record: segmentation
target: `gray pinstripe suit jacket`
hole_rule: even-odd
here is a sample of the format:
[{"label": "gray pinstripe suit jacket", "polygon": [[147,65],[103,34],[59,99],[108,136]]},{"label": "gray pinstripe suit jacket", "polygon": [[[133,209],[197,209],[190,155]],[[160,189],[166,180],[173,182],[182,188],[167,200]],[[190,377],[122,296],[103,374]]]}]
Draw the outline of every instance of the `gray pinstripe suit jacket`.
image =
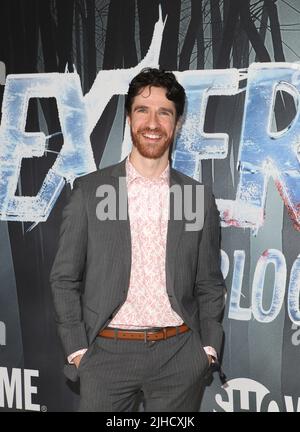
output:
[{"label": "gray pinstripe suit jacket", "polygon": [[[70,199],[63,212],[58,249],[50,275],[57,325],[66,356],[82,348],[88,347],[92,343],[100,329],[106,326],[125,301],[129,285],[131,262],[131,242],[129,217],[125,220],[110,220],[100,221],[96,215],[96,207],[100,200],[96,195],[97,188],[101,185],[113,185],[118,195],[119,177],[126,177],[125,160],[117,164],[76,179]],[[168,224],[166,262],[166,287],[172,308],[177,312],[191,329],[200,333],[203,345],[211,345],[220,353],[223,334],[221,319],[224,306],[224,282],[220,269],[219,230],[219,215],[212,192],[205,185],[204,192],[204,222],[197,231],[185,231],[185,217],[177,221],[171,204]],[[178,185],[182,188],[186,185],[191,185],[195,199],[197,181],[171,168],[170,173],[170,186]],[[77,374],[75,366],[65,365],[65,374],[69,379],[76,380]],[[119,209],[117,199],[117,215]]]}]

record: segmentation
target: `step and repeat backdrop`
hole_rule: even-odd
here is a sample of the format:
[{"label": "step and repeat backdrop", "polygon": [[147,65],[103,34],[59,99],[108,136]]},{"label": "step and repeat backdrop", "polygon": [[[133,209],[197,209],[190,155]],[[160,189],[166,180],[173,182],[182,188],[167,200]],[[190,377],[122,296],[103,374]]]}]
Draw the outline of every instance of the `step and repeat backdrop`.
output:
[{"label": "step and repeat backdrop", "polygon": [[221,217],[222,231],[222,271],[226,279],[227,297],[223,322],[225,333],[222,361],[228,382],[223,386],[216,373],[207,384],[200,411],[300,411],[300,307],[300,133],[299,110],[300,72],[300,6],[296,0],[2,0],[0,6],[0,88],[1,108],[0,141],[0,411],[75,411],[78,403],[78,384],[66,381],[62,371],[65,360],[57,335],[48,275],[56,252],[62,210],[69,196],[74,178],[120,161],[131,149],[130,135],[125,120],[124,99],[130,80],[144,67],[158,67],[173,71],[186,90],[188,102],[184,122],[173,148],[172,163],[175,168],[198,180],[212,185]]}]

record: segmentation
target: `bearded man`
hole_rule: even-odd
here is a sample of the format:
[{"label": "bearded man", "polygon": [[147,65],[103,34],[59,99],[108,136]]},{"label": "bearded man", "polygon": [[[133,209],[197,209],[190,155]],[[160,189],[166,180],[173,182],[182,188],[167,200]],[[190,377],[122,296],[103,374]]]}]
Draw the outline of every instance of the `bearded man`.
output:
[{"label": "bearded man", "polygon": [[[210,366],[220,355],[223,334],[221,319],[224,306],[224,282],[220,268],[219,229],[219,214],[210,188],[173,169],[170,165],[170,151],[184,111],[185,92],[172,73],[150,68],[141,71],[130,83],[125,105],[131,133],[133,147],[127,158],[117,164],[76,179],[70,200],[64,209],[58,250],[51,273],[51,282],[58,327],[66,358],[65,374],[72,380],[80,379],[80,411],[133,411],[137,397],[143,392],[144,411],[198,411],[202,393],[203,379]],[[116,218],[101,216],[101,189],[107,187],[115,191]],[[192,225],[188,216],[192,213],[186,206],[196,207],[195,218],[203,222]],[[125,217],[121,217],[121,203],[125,201]],[[120,187],[120,179],[124,179],[124,188]]]}]

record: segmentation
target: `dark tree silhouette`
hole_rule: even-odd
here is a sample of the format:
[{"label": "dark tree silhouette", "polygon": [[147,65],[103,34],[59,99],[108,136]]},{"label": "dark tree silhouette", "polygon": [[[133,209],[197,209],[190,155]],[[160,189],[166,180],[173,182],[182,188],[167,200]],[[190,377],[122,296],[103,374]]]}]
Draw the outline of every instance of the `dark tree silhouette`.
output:
[{"label": "dark tree silhouette", "polygon": [[240,21],[239,21],[237,25],[236,32],[236,36],[233,42],[232,57],[232,66],[236,68],[244,68],[248,67],[249,63],[249,41],[248,37],[243,28]]},{"label": "dark tree silhouette", "polygon": [[265,0],[265,6],[269,16],[270,23],[270,27],[274,50],[274,60],[279,62],[282,61],[284,62],[285,60],[282,43],[279,21],[277,7],[274,1],[272,0]]},{"label": "dark tree silhouette", "polygon": [[[57,48],[58,60],[58,67],[60,72],[63,72],[67,65],[69,70],[73,71],[72,38],[73,27],[74,7],[74,0],[63,0],[65,1],[56,0],[55,5],[57,12],[57,29],[55,35],[57,40],[56,44]],[[93,6],[93,0],[89,0],[89,4]],[[93,31],[93,28],[90,30]]]},{"label": "dark tree silhouette", "polygon": [[86,17],[84,21],[84,30],[86,37],[84,38],[85,46],[84,48],[86,53],[87,78],[85,81],[86,86],[87,86],[84,90],[85,92],[89,90],[93,83],[95,79],[97,74],[96,59],[96,52],[95,29],[95,0],[85,0],[86,13]]},{"label": "dark tree silhouette", "polygon": [[178,55],[179,33],[180,18],[181,0],[161,0],[163,19],[167,16],[167,20],[164,32],[164,35],[162,43],[160,56],[159,63],[162,68],[168,70],[178,70]]},{"label": "dark tree silhouette", "polygon": [[137,65],[137,57],[135,41],[135,0],[125,0],[120,3],[118,0],[111,0],[109,7],[107,29],[103,65],[103,69],[111,69],[116,68],[131,67]]},{"label": "dark tree silhouette", "polygon": [[[202,0],[191,0],[191,11],[190,16],[191,16],[189,25],[186,34],[179,58],[179,70],[183,71],[189,69],[193,48],[200,32],[202,33],[202,42],[203,40],[203,34],[202,11]],[[201,38],[200,40],[200,48],[201,46]],[[204,51],[202,54],[203,56],[204,58]]]},{"label": "dark tree silhouette", "polygon": [[[260,21],[259,33],[260,37],[263,42],[265,41],[268,24],[268,13],[267,9],[266,4],[264,1],[261,10],[261,15],[259,19]],[[256,54],[255,61],[258,61],[258,58]]]},{"label": "dark tree silhouette", "polygon": [[245,0],[242,2],[238,0],[224,0],[224,2],[228,2],[228,7],[227,20],[224,27],[221,47],[220,47],[218,59],[216,65],[217,68],[226,68],[230,67],[230,55],[235,36],[238,19],[240,19],[241,27],[244,30],[256,53],[260,62],[266,61],[267,62],[271,60],[270,56],[262,41],[251,17],[250,10],[250,0]]},{"label": "dark tree silhouette", "polygon": [[219,53],[222,36],[222,22],[220,8],[219,4],[219,0],[210,0],[211,22],[211,33],[212,43],[213,63],[213,67],[215,68],[217,64]]},{"label": "dark tree silhouette", "polygon": [[224,4],[227,4],[228,11],[227,13],[226,20],[224,24],[223,29],[222,42],[219,51],[218,59],[216,63],[216,68],[226,68],[230,66],[230,55],[234,40],[235,35],[235,31],[239,15],[239,6],[237,2],[229,0],[224,0]]},{"label": "dark tree silhouette", "polygon": [[137,4],[139,23],[139,32],[140,42],[141,56],[142,58],[146,55],[150,45],[153,34],[153,30],[154,26],[158,19],[159,13],[158,15],[160,1],[158,0],[147,1],[143,0],[137,0]]},{"label": "dark tree silhouette", "polygon": [[205,54],[204,33],[203,18],[203,14],[202,7],[199,16],[199,29],[197,33],[196,44],[197,42],[197,68],[200,69],[204,69],[205,59]]},{"label": "dark tree silhouette", "polygon": [[51,2],[45,2],[39,5],[39,17],[40,29],[41,43],[44,62],[44,72],[58,72],[57,51],[57,31],[56,24],[53,20],[50,7],[51,7]]}]

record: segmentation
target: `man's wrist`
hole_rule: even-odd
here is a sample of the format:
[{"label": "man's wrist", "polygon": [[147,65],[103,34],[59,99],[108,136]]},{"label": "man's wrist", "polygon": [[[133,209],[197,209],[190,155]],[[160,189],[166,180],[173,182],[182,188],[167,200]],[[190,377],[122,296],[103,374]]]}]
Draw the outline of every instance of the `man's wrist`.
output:
[{"label": "man's wrist", "polygon": [[82,349],[78,350],[77,351],[69,355],[67,359],[69,364],[74,364],[74,360],[76,357],[81,355],[81,357],[84,355],[87,350],[87,348]]},{"label": "man's wrist", "polygon": [[213,347],[209,346],[205,346],[204,349],[207,355],[211,357],[213,363],[214,362],[218,360],[216,359],[218,359],[216,350]]}]

